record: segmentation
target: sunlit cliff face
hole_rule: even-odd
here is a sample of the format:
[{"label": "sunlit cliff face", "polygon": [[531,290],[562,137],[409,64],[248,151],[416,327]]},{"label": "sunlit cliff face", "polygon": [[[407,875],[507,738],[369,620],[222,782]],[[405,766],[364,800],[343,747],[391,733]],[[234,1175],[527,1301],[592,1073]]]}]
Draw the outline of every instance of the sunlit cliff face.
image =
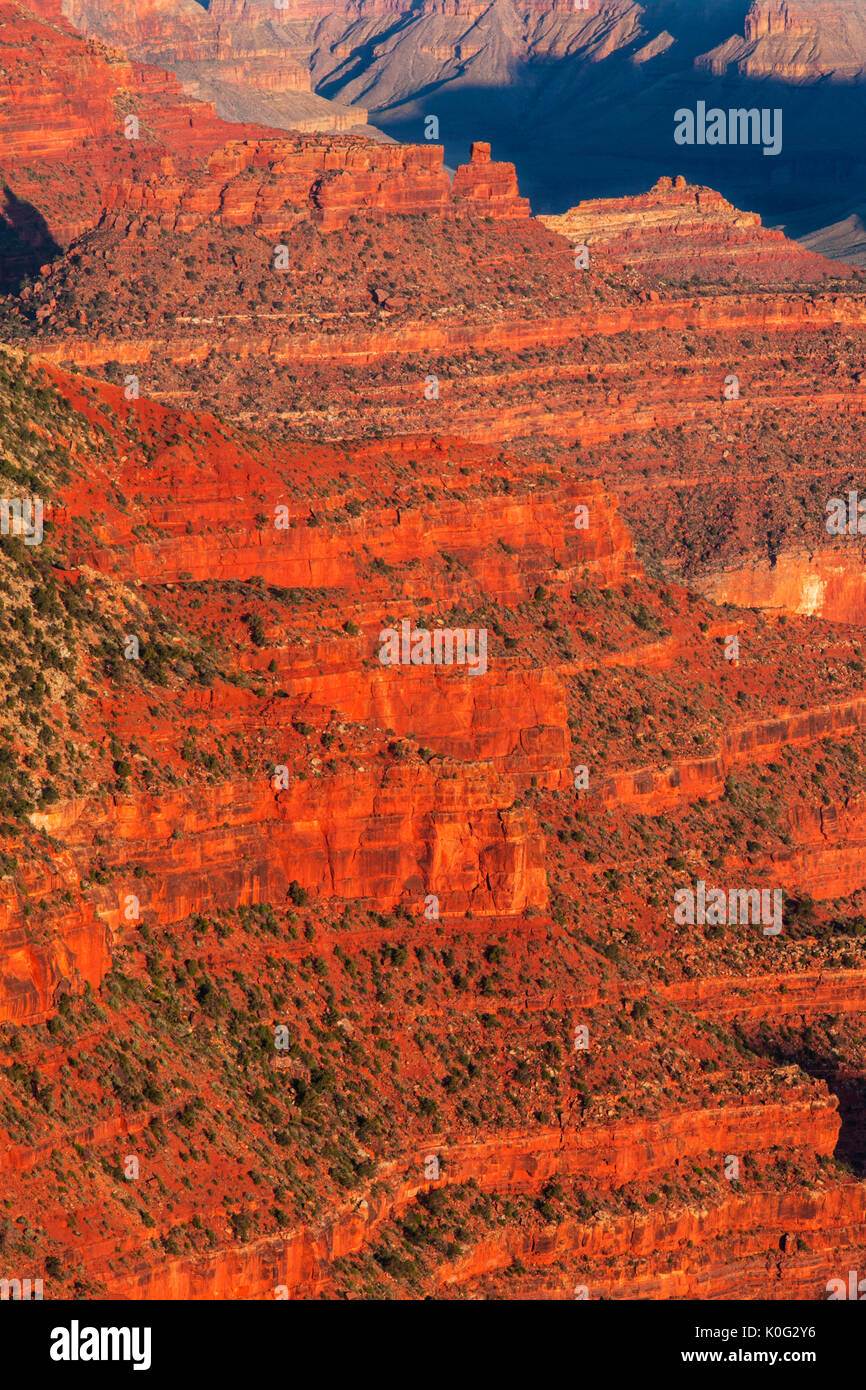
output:
[{"label": "sunlit cliff face", "polygon": [[[857,1260],[863,1224],[866,779],[860,749],[866,713],[859,529],[828,529],[834,498],[858,497],[865,306],[860,284],[713,191],[674,177],[627,198],[578,200],[563,220],[532,218],[512,165],[479,140],[451,179],[436,142],[387,146],[352,136],[228,126],[155,70],[112,59],[61,24],[6,9],[0,35],[16,35],[14,101],[0,102],[0,151],[11,169],[3,226],[8,281],[0,315],[0,1026],[0,1279],[26,1264],[52,1298],[817,1298]],[[47,138],[39,101],[58,115]]]}]

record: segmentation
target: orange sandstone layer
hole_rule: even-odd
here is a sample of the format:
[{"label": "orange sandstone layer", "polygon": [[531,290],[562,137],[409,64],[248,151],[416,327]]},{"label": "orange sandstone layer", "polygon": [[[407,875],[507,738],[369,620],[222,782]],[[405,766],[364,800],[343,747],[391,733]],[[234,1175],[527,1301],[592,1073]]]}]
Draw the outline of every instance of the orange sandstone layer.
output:
[{"label": "orange sandstone layer", "polygon": [[[664,1169],[673,1157],[729,1152],[732,1146],[761,1149],[770,1126],[780,1143],[806,1144],[817,1153],[831,1152],[839,1129],[834,1097],[828,1106],[744,1108],[728,1116],[708,1112],[671,1115],[661,1124],[550,1132],[526,1141],[521,1138],[438,1149],[449,1183],[474,1182],[479,1188],[506,1191],[538,1186],[546,1178],[576,1175],[600,1187]],[[228,1253],[207,1262],[173,1262],[161,1273],[133,1273],[115,1286],[116,1296],[131,1298],[274,1298],[281,1286],[292,1297],[309,1297],[329,1291],[331,1262],[373,1243],[377,1226],[426,1189],[424,1183],[400,1181],[402,1174],[393,1172],[387,1198],[356,1203],[317,1232],[303,1231],[278,1242],[262,1242],[258,1249]],[[555,1246],[541,1246],[553,1259],[567,1251],[579,1258],[586,1253],[618,1253],[624,1237],[628,1248],[650,1251],[654,1227],[644,1228],[643,1241],[631,1222],[614,1235],[608,1225],[589,1229],[570,1226],[558,1234]],[[466,1264],[443,1269],[442,1283],[459,1283],[520,1256],[515,1247],[506,1261],[493,1259],[483,1245]],[[852,1225],[864,1208],[862,1189],[856,1188],[848,1202],[835,1196],[836,1220],[848,1218]],[[808,1230],[820,1215],[820,1200],[802,1209],[803,1228]],[[740,1217],[747,1231],[758,1220],[749,1201],[740,1206]],[[715,1214],[716,1230],[725,1230],[725,1210]],[[420,1155],[413,1166],[419,1171],[423,1161]],[[692,1229],[701,1230],[700,1218]]]},{"label": "orange sandstone layer", "polygon": [[567,237],[574,246],[586,246],[593,257],[597,252],[640,269],[651,280],[704,278],[712,282],[753,279],[761,283],[818,281],[851,278],[854,268],[805,250],[778,230],[764,228],[759,214],[740,211],[713,189],[690,186],[682,176],[660,178],[648,193],[634,197],[585,200],[562,214],[540,217],[547,227]]}]

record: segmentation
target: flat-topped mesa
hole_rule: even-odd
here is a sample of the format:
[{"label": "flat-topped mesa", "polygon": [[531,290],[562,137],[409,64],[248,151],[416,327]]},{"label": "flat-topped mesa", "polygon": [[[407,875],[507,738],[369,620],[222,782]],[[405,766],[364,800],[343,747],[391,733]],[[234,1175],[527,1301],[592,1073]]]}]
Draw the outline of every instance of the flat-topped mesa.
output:
[{"label": "flat-topped mesa", "polygon": [[113,187],[106,199],[109,225],[120,225],[139,215],[158,218],[161,226],[187,232],[212,219],[229,226],[253,226],[275,236],[297,222],[314,221],[324,230],[341,229],[355,214],[433,214],[447,219],[469,213],[504,218],[529,218],[529,200],[520,197],[513,165],[490,162],[490,145],[473,145],[471,162],[458,168],[453,188],[444,169],[442,146],[384,145],[354,137],[316,137],[297,134],[278,139],[231,141],[209,157],[206,174],[193,179],[178,174],[167,163],[160,174],[142,181],[124,180]]},{"label": "flat-topped mesa", "polygon": [[[616,225],[618,219],[628,227],[635,221],[634,214],[658,211],[676,213],[708,214],[715,213],[729,219],[739,227],[761,227],[761,219],[758,214],[740,211],[717,191],[707,187],[689,184],[683,175],[674,177],[662,176],[647,193],[615,199],[598,199],[584,201],[560,217],[568,219],[579,214],[583,217],[595,215],[606,225]],[[557,217],[546,217],[549,226]]]},{"label": "flat-topped mesa", "polygon": [[629,198],[585,200],[561,215],[544,216],[539,219],[552,230],[617,260],[670,280],[694,276],[711,281],[752,280],[762,283],[821,281],[825,278],[850,278],[854,268],[806,250],[777,230],[765,228],[759,214],[741,211],[714,189],[689,184],[682,175],[660,178],[647,193]]}]

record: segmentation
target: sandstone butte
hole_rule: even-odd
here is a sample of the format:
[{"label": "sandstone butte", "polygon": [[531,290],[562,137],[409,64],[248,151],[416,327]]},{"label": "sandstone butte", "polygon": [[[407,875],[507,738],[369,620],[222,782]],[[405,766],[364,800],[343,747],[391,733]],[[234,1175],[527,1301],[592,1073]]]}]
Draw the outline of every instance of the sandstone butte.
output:
[{"label": "sandstone butte", "polygon": [[[826,534],[825,499],[856,484],[865,306],[859,280],[802,286],[796,249],[789,283],[767,284],[759,227],[736,295],[720,274],[688,289],[603,250],[576,273],[571,242],[529,216],[511,171],[480,145],[450,185],[435,151],[225,128],[176,93],[137,174],[105,114],[127,81],[143,96],[158,79],[66,29],[6,10],[4,32],[38,37],[48,74],[80,68],[90,135],[68,123],[16,173],[58,244],[3,304],[0,394],[3,469],[10,495],[44,498],[44,543],[0,537],[4,696],[0,704],[0,1275],[43,1274],[46,1298],[399,1297],[590,1297],[819,1299],[863,1248],[866,786],[861,539]],[[769,937],[755,924],[679,926],[673,892],[697,882],[783,889],[784,931]],[[380,632],[401,622],[487,630],[488,670],[382,665]],[[691,262],[705,243],[699,216],[720,217],[710,199],[684,232],[647,231]],[[76,235],[60,192],[86,166],[91,197]],[[22,102],[0,109],[3,150],[25,147]],[[276,276],[275,236],[284,237],[294,274]]]},{"label": "sandstone butte", "polygon": [[[206,213],[227,194],[223,184],[262,167],[265,180],[277,173],[289,175],[289,189],[310,216],[328,226],[337,225],[357,207],[404,213],[453,212],[483,204],[485,209],[527,217],[529,203],[519,197],[513,168],[492,163],[480,144],[470,164],[458,171],[453,186],[443,168],[441,146],[390,146],[352,135],[336,138],[296,135],[220,121],[209,104],[186,99],[176,79],[165,71],[128,60],[96,39],[86,40],[56,14],[56,0],[42,0],[45,15],[0,4],[0,38],[6,75],[0,94],[0,169],[5,177],[0,229],[5,277],[34,272],[52,253],[92,227],[121,190],[147,208],[180,196],[180,186],[196,184]],[[126,119],[138,120],[138,138],[126,138]],[[208,161],[206,178],[201,180],[201,160]]]},{"label": "sandstone butte", "polygon": [[[760,207],[768,220],[810,233],[815,249],[864,263],[862,211],[856,200],[860,165],[858,88],[866,69],[866,25],[857,0],[762,0],[750,5],[696,7],[688,0],[587,0],[586,9],[569,0],[533,0],[518,7],[470,0],[388,0],[334,5],[317,0],[289,0],[277,10],[273,0],[227,0],[204,9],[193,0],[65,0],[65,13],[82,32],[111,44],[131,58],[173,70],[187,94],[211,101],[224,119],[300,129],[349,130],[422,140],[428,115],[440,112],[451,164],[462,158],[470,140],[480,134],[518,164],[525,188],[549,209],[561,211],[580,196],[619,193],[636,168],[665,173],[670,154],[668,95],[675,87],[726,107],[761,108],[770,81],[784,110],[785,151],[768,178],[764,160],[704,159],[700,151],[680,151],[691,181],[723,187],[740,207]],[[516,73],[520,74],[520,101],[508,97]],[[40,0],[56,12],[59,0]]]},{"label": "sandstone butte", "polygon": [[720,76],[733,67],[744,76],[761,78],[769,76],[790,81],[809,81],[829,77],[835,80],[850,80],[862,76],[866,68],[866,18],[856,0],[831,0],[831,4],[812,0],[752,0],[745,21],[743,37],[735,36],[702,57],[701,64]]},{"label": "sandstone butte", "polygon": [[806,250],[787,238],[781,231],[764,228],[758,214],[741,212],[713,189],[690,186],[682,176],[660,178],[648,193],[634,198],[588,200],[562,214],[540,217],[540,221],[578,246],[585,245],[591,255],[599,250],[648,274],[672,280],[706,279],[716,283],[758,279],[767,284],[790,282],[821,282],[825,277],[849,278],[855,275],[853,268]]}]

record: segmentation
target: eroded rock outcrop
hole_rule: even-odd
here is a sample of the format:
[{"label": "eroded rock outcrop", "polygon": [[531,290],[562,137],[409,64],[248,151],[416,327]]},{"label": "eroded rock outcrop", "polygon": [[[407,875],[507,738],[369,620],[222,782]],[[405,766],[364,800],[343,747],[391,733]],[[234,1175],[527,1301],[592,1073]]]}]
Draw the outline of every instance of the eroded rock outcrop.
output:
[{"label": "eroded rock outcrop", "polygon": [[576,246],[586,245],[591,255],[600,250],[614,259],[639,267],[650,279],[687,280],[781,282],[809,282],[853,276],[854,269],[803,249],[779,231],[765,228],[758,214],[740,211],[713,189],[690,186],[682,176],[660,178],[648,193],[633,198],[588,200],[562,214],[540,218],[548,227],[564,235]]},{"label": "eroded rock outcrop", "polygon": [[854,0],[753,0],[745,19],[743,38],[733,37],[697,61],[720,76],[733,67],[744,76],[754,78],[771,77],[788,81],[812,81],[827,77],[844,80],[860,77],[866,72],[866,21]]},{"label": "eroded rock outcrop", "polygon": [[[44,544],[0,536],[0,1098],[3,1259],[35,1258],[50,1297],[561,1297],[583,1284],[593,1297],[818,1297],[863,1243],[866,778],[858,753],[866,704],[852,536],[827,536],[823,494],[854,485],[845,471],[862,427],[863,295],[773,289],[674,291],[602,253],[579,272],[568,240],[530,218],[512,172],[478,143],[451,185],[437,149],[245,131],[227,142],[211,112],[192,144],[166,131],[135,172],[123,154],[92,184],[104,217],[3,307],[19,346],[0,355],[0,440],[10,495],[45,497]],[[714,196],[692,196],[678,234],[677,188],[660,188],[659,239],[675,258],[733,216]],[[756,913],[683,921],[677,896],[703,882],[746,903],[779,897],[778,931]],[[55,170],[45,207],[58,218],[57,164],[80,159],[83,137],[70,126],[43,167]],[[123,72],[135,68],[57,26],[64,53]],[[802,595],[831,556],[847,573],[810,603]],[[450,632],[452,662],[425,661],[424,635]],[[424,20],[478,21],[471,8],[434,4]]]},{"label": "eroded rock outcrop", "polygon": [[[857,1243],[862,1187],[833,1155],[856,1142],[857,1037],[866,967],[858,926],[864,825],[847,748],[864,716],[850,632],[804,616],[793,650],[779,628],[646,579],[607,488],[530,458],[420,435],[349,448],[267,440],[6,355],[3,388],[27,405],[32,458],[51,484],[51,562],[31,574],[19,552],[2,548],[0,561],[32,603],[30,643],[46,643],[65,621],[61,663],[33,699],[49,735],[74,751],[58,761],[27,720],[9,725],[3,745],[28,752],[18,781],[3,777],[4,843],[28,842],[29,875],[6,874],[0,967],[5,1134],[0,1160],[13,1211],[40,1221],[42,1254],[66,1250],[64,1292],[141,1298],[370,1296],[385,1289],[452,1297],[498,1292],[554,1298],[581,1282],[596,1296],[816,1296]],[[717,934],[677,929],[669,905],[684,877],[784,884],[787,929],[774,941],[746,922]],[[487,629],[486,671],[382,667],[381,628],[402,619]],[[848,1021],[831,1072],[780,1064],[763,1033],[746,1051],[736,1030],[772,1018],[821,1030],[828,1015]],[[781,1280],[768,1291],[762,1272],[783,1212],[790,1243]],[[427,1223],[435,1239],[410,1273],[401,1251]],[[735,668],[717,647],[734,618],[744,646]],[[70,1178],[56,1195],[40,1183],[46,1165],[62,1160]],[[321,1155],[308,1119],[319,1116],[333,1137]],[[139,1071],[120,1060],[130,1037],[142,1039]],[[723,1170],[731,1152],[744,1164],[735,1192]],[[131,1155],[140,1162],[140,1188],[118,1166]],[[274,1050],[276,1025],[286,1026],[290,1047]],[[130,634],[139,634],[138,659],[124,657]],[[666,1232],[650,1210],[663,1194]],[[579,1025],[592,1045],[574,1050]]]}]

